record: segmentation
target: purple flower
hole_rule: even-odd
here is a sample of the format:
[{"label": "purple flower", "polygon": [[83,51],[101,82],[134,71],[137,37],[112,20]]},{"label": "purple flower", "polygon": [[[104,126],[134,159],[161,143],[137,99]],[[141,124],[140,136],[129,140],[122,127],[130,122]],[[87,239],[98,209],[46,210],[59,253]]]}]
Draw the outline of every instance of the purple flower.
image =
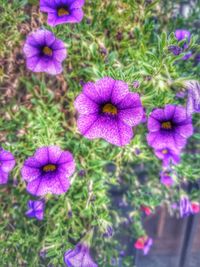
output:
[{"label": "purple flower", "polygon": [[175,36],[176,38],[179,42],[185,39],[186,39],[186,41],[183,46],[183,49],[187,49],[188,47],[189,42],[190,44],[191,35],[190,31],[183,29],[177,29],[175,32]]},{"label": "purple flower", "polygon": [[89,82],[83,86],[83,92],[75,99],[75,106],[79,113],[78,126],[80,133],[89,139],[100,138],[106,139],[106,141],[118,146],[123,146],[129,143],[133,135],[132,127],[137,125],[141,122],[144,113],[140,98],[138,94],[129,92],[128,86],[125,82],[113,79],[109,77],[104,77],[95,83]]},{"label": "purple flower", "polygon": [[14,168],[15,164],[15,160],[13,155],[12,154],[12,153],[7,151],[2,148],[0,148],[0,185],[2,184],[6,184],[8,180],[8,176],[10,171]]},{"label": "purple flower", "polygon": [[27,216],[31,218],[35,218],[39,220],[43,220],[44,212],[44,205],[45,207],[44,201],[37,201],[29,200],[28,203],[28,211],[26,213]]},{"label": "purple flower", "polygon": [[109,238],[113,236],[113,228],[110,226],[108,226],[105,233],[103,235],[104,238]]},{"label": "purple flower", "polygon": [[135,248],[139,250],[143,250],[144,255],[147,255],[148,254],[150,249],[153,244],[153,239],[145,236],[142,236],[144,237],[140,237],[139,240],[138,238],[134,245]]},{"label": "purple flower", "polygon": [[185,108],[181,106],[171,105],[165,105],[164,109],[158,108],[152,111],[148,120],[148,128],[149,132],[147,138],[148,144],[157,150],[167,148],[180,151],[186,144],[186,141],[193,133],[192,118],[187,116]]},{"label": "purple flower", "polygon": [[48,193],[56,194],[60,194],[64,193],[68,190],[70,186],[70,182],[68,178],[72,175],[75,169],[75,163],[73,157],[71,153],[67,151],[63,151],[57,146],[50,146],[38,148],[33,156],[28,158],[24,163],[24,165],[21,171],[22,176],[24,180],[28,182],[27,191],[33,195],[39,196],[44,195]]},{"label": "purple flower", "polygon": [[172,177],[171,177],[169,172],[165,171],[163,171],[162,173],[161,171],[160,181],[162,184],[168,187],[172,186],[174,183],[174,181]]},{"label": "purple flower", "polygon": [[140,85],[139,81],[135,80],[133,83],[133,87],[136,89],[140,87]]},{"label": "purple flower", "polygon": [[48,13],[48,24],[53,27],[60,24],[69,23],[79,23],[83,18],[84,14],[82,10],[85,1],[83,0],[50,0],[52,1],[46,0],[40,0],[40,11]]},{"label": "purple flower", "polygon": [[187,115],[190,116],[194,113],[196,112],[199,113],[200,111],[200,85],[198,81],[190,81],[186,83],[186,86],[188,90],[187,107]]},{"label": "purple flower", "polygon": [[153,244],[153,239],[152,238],[148,238],[145,243],[144,246],[143,252],[145,256],[146,255],[149,253],[150,249]]},{"label": "purple flower", "polygon": [[192,52],[190,51],[184,55],[181,59],[183,60],[187,60],[192,57]]},{"label": "purple flower", "polygon": [[188,197],[186,196],[182,196],[184,197],[181,197],[179,205],[180,213],[180,215],[182,218],[190,215],[193,214],[193,211],[191,203]]},{"label": "purple flower", "polygon": [[155,150],[155,155],[160,159],[163,161],[163,166],[167,167],[168,166],[169,166],[171,162],[176,165],[177,164],[181,161],[180,160],[179,151],[176,151],[166,147],[162,149]]},{"label": "purple flower", "polygon": [[74,249],[71,249],[65,252],[64,257],[64,259],[66,266],[71,267],[98,267],[98,266],[93,260],[90,255],[90,253],[88,245],[83,243],[79,243]]},{"label": "purple flower", "polygon": [[26,58],[26,64],[28,69],[34,72],[45,72],[54,75],[60,74],[62,71],[62,61],[67,57],[67,51],[64,42],[56,38],[52,32],[45,30],[38,30],[30,34],[29,34],[26,40],[23,50],[25,54]]},{"label": "purple flower", "polygon": [[171,45],[168,47],[168,51],[169,51],[175,55],[177,55],[181,54],[182,50],[179,46]]}]

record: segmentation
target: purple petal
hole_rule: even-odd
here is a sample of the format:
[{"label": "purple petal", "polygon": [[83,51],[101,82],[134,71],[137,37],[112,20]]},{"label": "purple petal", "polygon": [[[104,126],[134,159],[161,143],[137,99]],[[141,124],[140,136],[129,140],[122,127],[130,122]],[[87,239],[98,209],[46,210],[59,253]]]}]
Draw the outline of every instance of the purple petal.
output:
[{"label": "purple petal", "polygon": [[74,103],[75,107],[80,114],[94,114],[98,112],[99,110],[99,105],[91,99],[89,98],[84,94],[80,94],[76,99]]}]

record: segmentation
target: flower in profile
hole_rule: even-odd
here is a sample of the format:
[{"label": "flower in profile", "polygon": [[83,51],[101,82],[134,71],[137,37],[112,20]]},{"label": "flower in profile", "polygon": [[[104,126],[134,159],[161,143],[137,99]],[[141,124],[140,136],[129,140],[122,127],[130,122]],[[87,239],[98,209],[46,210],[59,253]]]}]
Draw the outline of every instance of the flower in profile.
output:
[{"label": "flower in profile", "polygon": [[186,83],[186,87],[188,90],[187,107],[186,109],[187,111],[187,115],[190,116],[194,113],[200,113],[200,83],[197,81],[189,81]]},{"label": "flower in profile", "polygon": [[62,61],[66,58],[67,54],[66,48],[64,42],[59,39],[57,39],[53,33],[49,31],[45,30],[38,30],[30,34],[29,34],[26,40],[23,50],[26,57],[26,64],[28,69],[34,72],[45,72],[54,75],[60,74],[62,71]]},{"label": "flower in profile", "polygon": [[168,47],[168,51],[169,51],[175,55],[177,56],[177,55],[181,54],[182,50],[179,46],[171,45]]},{"label": "flower in profile", "polygon": [[149,117],[148,122],[148,128],[149,132],[147,136],[148,144],[152,147],[157,150],[168,148],[173,150],[180,151],[186,144],[187,138],[189,138],[193,133],[192,118],[187,116],[185,108],[181,106],[171,105],[165,105],[164,109],[158,108],[153,110]]},{"label": "flower in profile", "polygon": [[180,162],[180,158],[179,151],[174,150],[166,147],[165,147],[162,149],[155,150],[155,154],[158,158],[162,160],[163,164],[164,168],[165,167],[169,166],[171,162],[176,165],[177,164]]},{"label": "flower in profile", "polygon": [[188,197],[186,196],[182,196],[180,200],[179,206],[180,214],[180,215],[182,218],[190,215],[193,214],[193,211],[191,203]]},{"label": "flower in profile", "polygon": [[93,260],[90,254],[90,250],[88,245],[85,243],[78,243],[74,249],[71,249],[65,252],[64,257],[64,261],[66,265],[66,266],[71,267],[98,267],[98,266]]},{"label": "flower in profile", "polygon": [[27,216],[31,218],[35,218],[39,220],[43,220],[44,212],[44,205],[45,207],[44,201],[39,201],[29,200],[28,203],[28,211],[26,213]]},{"label": "flower in profile", "polygon": [[133,83],[133,87],[136,89],[138,89],[140,86],[140,82],[137,80],[136,79]]},{"label": "flower in profile", "polygon": [[153,239],[146,236],[142,236],[144,237],[141,237],[135,242],[134,247],[139,250],[142,250],[145,256],[146,255],[148,254],[150,249],[153,244]]},{"label": "flower in profile", "polygon": [[191,203],[193,214],[196,214],[200,212],[200,204],[197,202],[193,202]]},{"label": "flower in profile", "polygon": [[27,182],[27,191],[33,195],[39,196],[44,195],[48,193],[56,194],[60,194],[64,193],[68,190],[70,186],[70,182],[68,178],[72,175],[75,169],[75,163],[73,157],[71,153],[67,151],[63,151],[57,146],[49,146],[43,147],[37,149],[34,155],[30,157],[25,161],[21,171],[22,178]]},{"label": "flower in profile", "polygon": [[2,184],[6,184],[8,180],[8,178],[10,171],[14,168],[15,164],[15,159],[11,152],[9,152],[5,150],[2,148],[0,148],[0,185]]},{"label": "flower in profile", "polygon": [[190,31],[189,31],[185,29],[177,29],[175,32],[175,36],[178,42],[179,41],[185,40],[187,41],[183,44],[183,48],[186,49],[188,48],[190,42],[191,36],[191,35]]},{"label": "flower in profile", "polygon": [[150,207],[142,205],[141,208],[141,209],[145,214],[146,215],[148,216],[152,214],[152,211]]},{"label": "flower in profile", "polygon": [[104,238],[109,238],[113,236],[113,228],[110,226],[109,225],[106,229],[105,233],[103,235]]},{"label": "flower in profile", "polygon": [[80,23],[83,18],[84,14],[82,8],[84,4],[85,0],[64,0],[66,1],[60,0],[50,0],[52,1],[46,0],[40,0],[40,11],[48,13],[48,24],[53,27],[60,24],[69,23]]},{"label": "flower in profile", "polygon": [[78,128],[82,135],[89,139],[102,138],[112,144],[119,146],[123,146],[129,143],[133,135],[132,127],[138,125],[142,120],[144,112],[139,95],[136,93],[129,92],[128,86],[125,82],[113,79],[109,77],[104,77],[95,83],[89,82],[83,86],[83,92],[75,99],[75,108],[79,111]]},{"label": "flower in profile", "polygon": [[160,177],[160,182],[164,185],[168,187],[172,186],[174,183],[174,181],[172,177],[168,171],[162,171]]}]

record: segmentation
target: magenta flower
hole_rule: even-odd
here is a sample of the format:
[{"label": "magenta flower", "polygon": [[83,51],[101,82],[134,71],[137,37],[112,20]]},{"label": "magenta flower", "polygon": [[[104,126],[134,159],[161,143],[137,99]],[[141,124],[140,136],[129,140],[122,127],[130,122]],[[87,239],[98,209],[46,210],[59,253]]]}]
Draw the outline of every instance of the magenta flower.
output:
[{"label": "magenta flower", "polygon": [[35,218],[39,220],[43,220],[44,212],[44,205],[45,207],[44,201],[39,201],[29,200],[28,203],[28,211],[26,213],[27,216],[31,218]]},{"label": "magenta flower", "polygon": [[79,111],[78,128],[82,135],[89,139],[102,138],[111,143],[118,146],[123,146],[129,143],[133,135],[132,127],[138,125],[142,120],[144,113],[140,98],[138,94],[129,92],[128,86],[125,82],[113,79],[109,77],[105,77],[95,83],[89,82],[83,86],[83,92],[75,99],[75,108]]},{"label": "magenta flower", "polygon": [[190,81],[188,82],[187,82],[186,86],[188,90],[187,107],[187,115],[190,116],[194,113],[200,113],[200,83],[197,81]]},{"label": "magenta flower", "polygon": [[2,184],[6,184],[8,180],[9,172],[14,168],[15,164],[15,159],[11,152],[9,152],[5,150],[2,148],[0,148],[0,185]]},{"label": "magenta flower", "polygon": [[25,54],[26,58],[26,64],[28,69],[34,72],[45,72],[54,75],[60,74],[62,71],[62,61],[66,58],[67,54],[66,48],[64,42],[56,38],[52,32],[45,30],[38,30],[30,34],[29,34],[26,40],[23,50]]},{"label": "magenta flower", "polygon": [[46,147],[42,147],[36,150],[35,154],[27,159],[24,163],[24,165],[21,171],[21,174],[24,180],[28,183],[27,187],[27,191],[33,195],[39,196],[44,195],[48,193],[56,194],[60,194],[64,193],[68,190],[70,186],[70,182],[68,178],[72,175],[75,169],[75,163],[73,157],[71,153],[67,151],[63,151],[57,146],[50,146]]},{"label": "magenta flower", "polygon": [[177,164],[181,161],[180,160],[179,151],[176,151],[166,147],[162,148],[164,149],[155,150],[155,154],[158,158],[162,160],[163,164],[163,166],[167,167],[168,166],[169,166],[171,162],[176,165]]},{"label": "magenta flower", "polygon": [[174,183],[174,181],[169,172],[166,171],[162,171],[160,177],[160,182],[164,185],[168,187],[171,187]]},{"label": "magenta flower", "polygon": [[192,118],[187,116],[185,108],[181,106],[171,105],[165,105],[164,109],[158,108],[153,111],[150,115],[148,121],[148,128],[149,132],[147,138],[148,144],[152,147],[157,150],[167,148],[174,150],[179,151],[186,145],[187,138],[189,138],[193,133]]},{"label": "magenta flower", "polygon": [[48,24],[53,27],[60,24],[67,23],[79,23],[83,18],[84,14],[82,10],[85,1],[83,0],[64,0],[66,1],[60,0],[50,0],[52,1],[46,0],[40,0],[40,11],[48,13]]},{"label": "magenta flower", "polygon": [[65,252],[64,257],[64,261],[66,265],[66,266],[71,267],[98,267],[98,266],[93,260],[90,255],[90,253],[88,245],[83,243],[79,243],[74,249],[71,249]]}]

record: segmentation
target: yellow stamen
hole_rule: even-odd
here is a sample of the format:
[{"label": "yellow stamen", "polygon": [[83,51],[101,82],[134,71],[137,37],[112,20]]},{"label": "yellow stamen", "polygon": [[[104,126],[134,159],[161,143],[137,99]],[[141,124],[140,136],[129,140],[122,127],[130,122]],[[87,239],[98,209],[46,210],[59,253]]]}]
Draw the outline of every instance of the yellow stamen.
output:
[{"label": "yellow stamen", "polygon": [[68,15],[69,13],[69,11],[65,8],[59,8],[58,11],[58,16],[61,17],[65,15]]},{"label": "yellow stamen", "polygon": [[52,53],[52,49],[46,46],[43,48],[43,53],[46,55],[51,56],[53,52]]},{"label": "yellow stamen", "polygon": [[165,121],[167,122],[163,122],[161,125],[161,127],[164,129],[168,129],[166,130],[172,129],[172,125],[170,121]]},{"label": "yellow stamen", "polygon": [[117,108],[113,105],[109,103],[104,105],[102,111],[104,112],[102,113],[107,113],[112,115],[116,115],[118,111],[117,112]]},{"label": "yellow stamen", "polygon": [[56,170],[56,165],[51,164],[47,164],[49,165],[45,165],[43,168],[43,171],[46,172],[51,172],[55,170]]},{"label": "yellow stamen", "polygon": [[168,150],[167,149],[163,149],[162,152],[163,154],[167,154],[168,152]]}]

